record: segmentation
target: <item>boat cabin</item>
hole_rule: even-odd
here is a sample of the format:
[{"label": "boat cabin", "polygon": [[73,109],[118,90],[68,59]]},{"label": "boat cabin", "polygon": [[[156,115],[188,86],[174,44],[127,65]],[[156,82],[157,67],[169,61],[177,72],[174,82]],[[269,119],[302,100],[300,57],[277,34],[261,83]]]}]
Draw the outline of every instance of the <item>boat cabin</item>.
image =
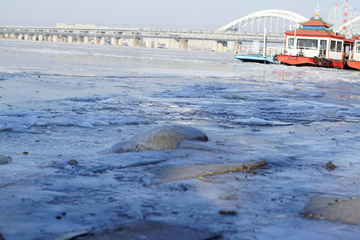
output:
[{"label": "boat cabin", "polygon": [[355,41],[355,45],[354,49],[353,60],[358,61],[360,61],[360,35],[356,35],[358,36],[354,36]]},{"label": "boat cabin", "polygon": [[286,32],[286,51],[288,55],[301,56],[312,58],[315,57],[331,59],[336,60],[343,60],[344,57],[348,58],[349,53],[353,47],[353,40],[347,39],[344,36],[334,32],[329,29],[333,26],[323,21],[321,18],[317,19],[312,18],[308,21],[299,24],[301,28]]}]

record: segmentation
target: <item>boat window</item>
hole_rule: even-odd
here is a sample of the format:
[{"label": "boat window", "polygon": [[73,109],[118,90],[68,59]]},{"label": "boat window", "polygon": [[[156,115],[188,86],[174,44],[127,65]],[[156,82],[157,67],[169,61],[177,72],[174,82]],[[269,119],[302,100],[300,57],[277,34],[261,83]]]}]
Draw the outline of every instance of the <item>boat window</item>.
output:
[{"label": "boat window", "polygon": [[320,43],[320,49],[322,50],[326,50],[327,48],[327,40],[321,40]]},{"label": "boat window", "polygon": [[318,40],[304,39],[299,39],[298,38],[297,43],[298,48],[303,49],[309,49],[314,50],[318,48]]},{"label": "boat window", "polygon": [[288,41],[288,47],[290,48],[294,48],[294,38],[289,38]]},{"label": "boat window", "polygon": [[360,42],[357,42],[356,45],[356,52],[359,53],[360,53]]},{"label": "boat window", "polygon": [[327,44],[327,40],[320,40],[320,51],[321,49],[320,54],[326,55]]},{"label": "boat window", "polygon": [[342,50],[342,42],[338,41],[337,44],[337,52],[341,52]]},{"label": "boat window", "polygon": [[330,51],[336,51],[336,41],[333,41],[332,39],[330,46]]}]

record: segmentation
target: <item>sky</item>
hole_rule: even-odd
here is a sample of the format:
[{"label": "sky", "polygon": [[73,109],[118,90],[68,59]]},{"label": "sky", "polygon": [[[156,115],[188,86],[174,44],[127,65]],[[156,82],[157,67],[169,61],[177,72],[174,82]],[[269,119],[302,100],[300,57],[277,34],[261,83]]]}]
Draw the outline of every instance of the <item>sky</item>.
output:
[{"label": "sky", "polygon": [[[63,23],[72,24],[76,23],[89,24],[94,24],[98,27],[102,26],[115,27],[142,27],[163,28],[204,30],[217,29],[237,19],[257,11],[271,9],[279,9],[291,11],[310,18],[314,15],[314,9],[318,2],[322,9],[320,12],[321,18],[327,19],[330,8],[334,7],[336,2],[339,6],[345,4],[346,0],[295,0],[194,0],[120,0],[0,0],[0,26],[34,26],[55,27],[57,23]],[[349,0],[350,6],[353,1]],[[356,1],[353,6],[356,7]]]}]

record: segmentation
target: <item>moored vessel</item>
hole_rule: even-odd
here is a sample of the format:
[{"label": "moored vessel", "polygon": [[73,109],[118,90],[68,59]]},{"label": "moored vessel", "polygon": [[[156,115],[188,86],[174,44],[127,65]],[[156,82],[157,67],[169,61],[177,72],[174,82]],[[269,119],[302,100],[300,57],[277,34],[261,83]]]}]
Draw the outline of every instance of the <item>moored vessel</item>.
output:
[{"label": "moored vessel", "polygon": [[234,57],[239,60],[243,62],[252,62],[268,64],[282,64],[273,56],[284,51],[280,48],[275,48],[267,47],[266,27],[264,30],[264,35],[263,46],[261,49],[260,45],[260,41],[255,41],[253,42],[253,46],[247,46],[246,53],[236,53]]},{"label": "moored vessel", "polygon": [[348,67],[352,69],[360,70],[360,35],[356,36],[354,36],[355,41],[355,45],[352,56],[351,60],[347,62]]},{"label": "moored vessel", "polygon": [[286,36],[285,43],[285,53],[281,55],[276,56],[277,60],[287,65],[304,66],[324,67],[335,68],[348,68],[347,62],[351,56],[351,52],[354,46],[354,39],[348,39],[343,35],[333,32],[330,28],[333,26],[325,22],[320,17],[316,18],[314,17],[307,21],[300,23],[300,28],[285,32]]}]

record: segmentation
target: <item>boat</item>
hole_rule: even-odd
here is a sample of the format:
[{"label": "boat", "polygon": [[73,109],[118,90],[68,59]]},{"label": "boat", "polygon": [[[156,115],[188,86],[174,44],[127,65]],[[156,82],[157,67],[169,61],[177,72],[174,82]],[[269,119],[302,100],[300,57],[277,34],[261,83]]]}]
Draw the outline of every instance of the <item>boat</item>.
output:
[{"label": "boat", "polygon": [[348,67],[352,69],[360,70],[360,35],[356,36],[354,36],[355,42],[355,48],[354,48],[351,60],[347,62]]},{"label": "boat", "polygon": [[314,17],[307,21],[300,23],[300,29],[295,29],[285,32],[286,37],[285,40],[285,49],[284,54],[275,56],[277,60],[287,65],[302,66],[327,67],[330,68],[348,68],[348,61],[354,46],[354,39],[348,39],[343,35],[334,32],[330,29],[333,25],[326,23],[319,17]]},{"label": "boat", "polygon": [[236,53],[235,58],[240,60],[243,62],[252,62],[268,64],[278,64],[282,63],[278,61],[272,56],[265,56],[258,54],[237,54]]},{"label": "boat", "polygon": [[[273,56],[277,53],[282,51],[282,49],[274,48],[268,48],[266,45],[266,27],[264,30],[264,38],[263,42],[264,44],[262,48],[260,46],[260,41],[255,41],[253,42],[253,46],[247,46],[246,50],[246,54],[241,54],[236,53],[234,57],[237,59],[241,60],[243,62],[251,62],[269,64],[281,64],[281,62],[277,61],[275,57]],[[239,47],[241,47],[240,44]],[[259,53],[262,52],[262,54]]]}]

